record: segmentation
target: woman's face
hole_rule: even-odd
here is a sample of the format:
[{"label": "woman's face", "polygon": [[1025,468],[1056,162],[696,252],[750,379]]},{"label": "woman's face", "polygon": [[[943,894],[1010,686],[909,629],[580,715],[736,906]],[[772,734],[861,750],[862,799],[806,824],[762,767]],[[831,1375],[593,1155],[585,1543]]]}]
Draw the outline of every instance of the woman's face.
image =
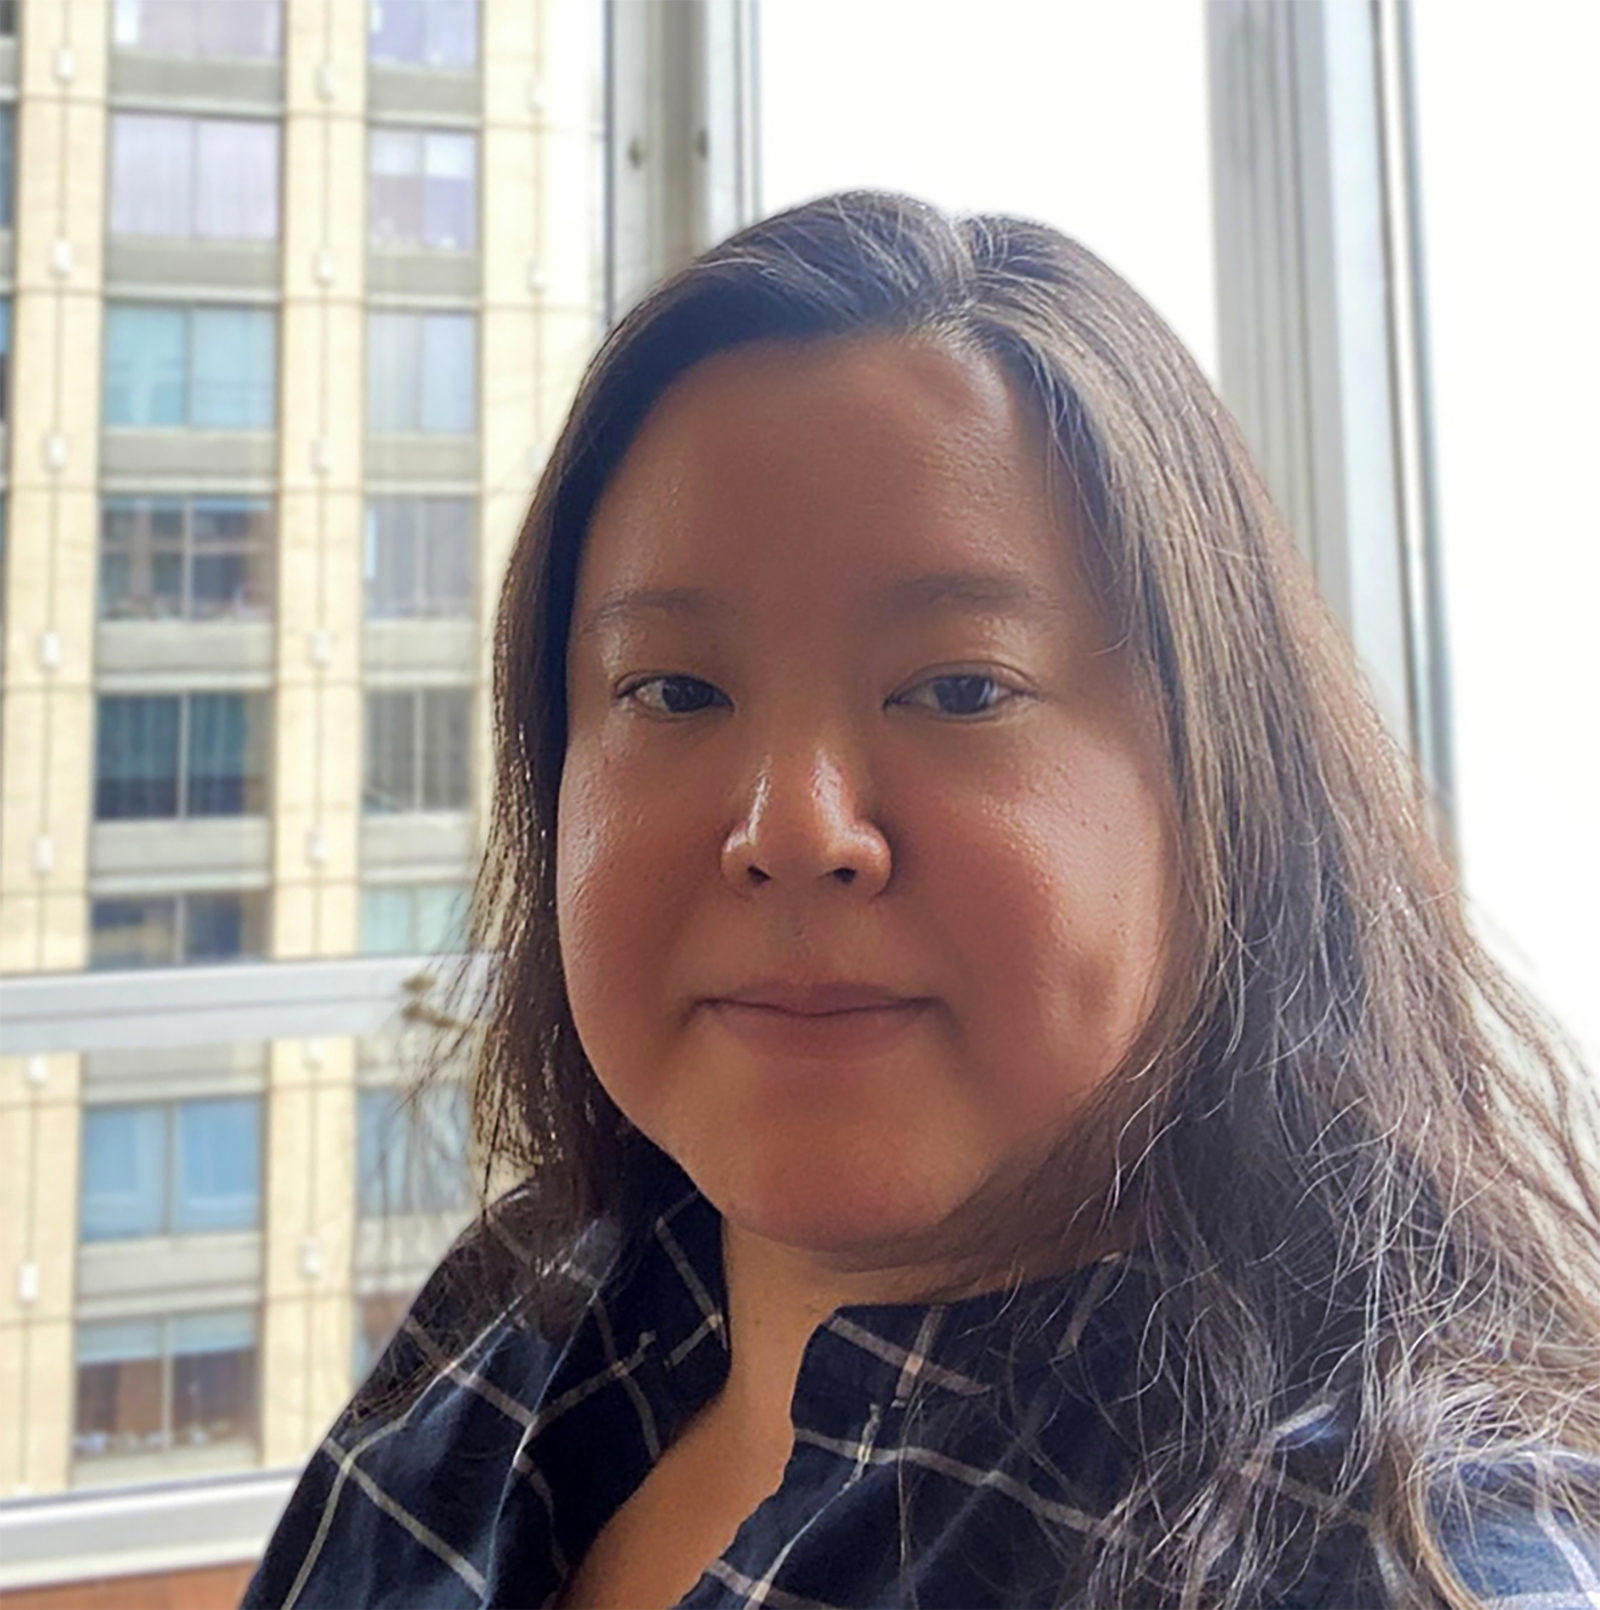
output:
[{"label": "woman's face", "polygon": [[582,557],[568,666],[569,735],[558,809],[558,915],[567,989],[582,1044],[610,1096],[741,1231],[859,1268],[914,1265],[958,1246],[967,1217],[1028,1176],[1142,1027],[1161,970],[1172,861],[1158,742],[1090,591],[1073,534],[1048,496],[1041,436],[992,363],[930,344],[869,338],[748,346],[695,367],[656,404],[596,508]]}]

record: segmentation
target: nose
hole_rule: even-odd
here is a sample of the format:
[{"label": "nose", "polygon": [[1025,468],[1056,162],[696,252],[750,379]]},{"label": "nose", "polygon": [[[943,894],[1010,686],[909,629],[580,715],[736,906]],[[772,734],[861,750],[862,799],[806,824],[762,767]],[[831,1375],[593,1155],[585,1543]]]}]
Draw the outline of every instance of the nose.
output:
[{"label": "nose", "polygon": [[814,746],[809,753],[769,756],[756,770],[746,804],[724,842],[721,858],[723,874],[735,891],[747,895],[771,883],[798,892],[826,886],[848,888],[859,898],[870,898],[885,888],[891,873],[891,849],[882,831],[861,808],[860,792],[837,760],[817,753]]}]

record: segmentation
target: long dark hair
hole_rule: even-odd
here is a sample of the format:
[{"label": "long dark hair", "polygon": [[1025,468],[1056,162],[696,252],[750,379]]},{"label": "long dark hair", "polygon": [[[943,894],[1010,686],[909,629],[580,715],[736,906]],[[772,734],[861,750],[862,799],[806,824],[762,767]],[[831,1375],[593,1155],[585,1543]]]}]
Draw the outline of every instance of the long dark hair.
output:
[{"label": "long dark hair", "polygon": [[[1335,1376],[1349,1384],[1357,1412],[1331,1509],[1361,1498],[1389,1588],[1418,1602],[1474,1603],[1438,1545],[1435,1520],[1473,1462],[1509,1453],[1562,1503],[1580,1503],[1556,1449],[1600,1452],[1600,1190],[1591,1160],[1596,1128],[1573,1057],[1471,937],[1418,780],[1377,717],[1230,419],[1192,359],[1145,302],[1089,251],[1044,226],[999,216],[954,219],[904,197],[861,192],[819,200],[746,229],[655,290],[618,325],[589,368],[512,554],[497,625],[494,699],[496,794],[473,920],[475,948],[494,957],[491,986],[472,1000],[478,1133],[495,1179],[521,1182],[482,1216],[481,1246],[515,1249],[515,1275],[553,1324],[561,1270],[600,1224],[631,1234],[652,1215],[672,1171],[609,1101],[584,1057],[565,998],[555,907],[555,818],[566,736],[565,664],[579,553],[596,499],[664,387],[702,359],[750,341],[877,333],[951,342],[990,356],[1037,411],[1079,506],[1096,582],[1162,728],[1180,845],[1185,931],[1148,1024],[1073,1141],[1113,1161],[1093,1214],[1133,1226],[1163,1292],[1141,1346],[1143,1455],[1108,1520],[1083,1602],[1243,1605],[1256,1601],[1276,1562],[1260,1456],[1276,1405]],[[1040,1177],[1038,1234],[1069,1233],[1049,1224],[1050,1174]]]}]

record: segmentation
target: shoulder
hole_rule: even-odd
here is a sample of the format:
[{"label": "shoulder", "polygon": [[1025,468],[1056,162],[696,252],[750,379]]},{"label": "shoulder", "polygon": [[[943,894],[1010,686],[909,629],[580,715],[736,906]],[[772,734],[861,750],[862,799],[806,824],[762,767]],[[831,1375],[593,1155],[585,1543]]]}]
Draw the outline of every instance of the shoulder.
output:
[{"label": "shoulder", "polygon": [[276,1528],[243,1603],[246,1607],[417,1603],[422,1579],[427,1578],[426,1602],[478,1604],[483,1589],[494,1526],[516,1472],[518,1453],[563,1354],[565,1332],[536,1323],[525,1300],[489,1301],[482,1246],[470,1235],[453,1249],[426,1284],[381,1360],[314,1451]]}]

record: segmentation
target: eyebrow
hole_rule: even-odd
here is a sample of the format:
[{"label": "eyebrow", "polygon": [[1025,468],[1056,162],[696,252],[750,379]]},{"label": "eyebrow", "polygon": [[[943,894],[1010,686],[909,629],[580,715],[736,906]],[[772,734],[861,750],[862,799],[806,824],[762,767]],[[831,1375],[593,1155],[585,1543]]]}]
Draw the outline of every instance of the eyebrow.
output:
[{"label": "eyebrow", "polygon": [[[1053,617],[1062,613],[1065,605],[1030,579],[1013,571],[962,570],[929,573],[900,579],[874,594],[867,611],[876,620],[895,620],[952,608],[976,615],[1016,614],[1037,617]],[[654,614],[691,619],[740,613],[713,589],[702,587],[620,587],[604,593],[577,628],[575,636],[585,639],[610,627]]]}]

